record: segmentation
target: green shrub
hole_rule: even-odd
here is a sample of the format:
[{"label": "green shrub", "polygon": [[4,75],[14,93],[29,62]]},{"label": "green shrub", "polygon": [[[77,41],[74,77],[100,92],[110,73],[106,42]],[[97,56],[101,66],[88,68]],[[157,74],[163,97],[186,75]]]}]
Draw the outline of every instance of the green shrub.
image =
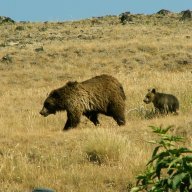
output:
[{"label": "green shrub", "polygon": [[143,191],[154,192],[167,192],[171,191],[171,192],[175,191],[186,192],[192,191],[192,155],[185,155],[192,152],[192,151],[187,148],[183,147],[177,147],[175,143],[180,142],[184,139],[182,137],[174,136],[167,134],[172,126],[166,128],[158,127],[151,126],[153,132],[158,134],[160,137],[160,139],[156,141],[149,141],[157,145],[154,150],[152,156],[151,160],[148,162],[147,167],[144,173],[137,176],[137,183],[136,187],[132,188],[131,192]]}]

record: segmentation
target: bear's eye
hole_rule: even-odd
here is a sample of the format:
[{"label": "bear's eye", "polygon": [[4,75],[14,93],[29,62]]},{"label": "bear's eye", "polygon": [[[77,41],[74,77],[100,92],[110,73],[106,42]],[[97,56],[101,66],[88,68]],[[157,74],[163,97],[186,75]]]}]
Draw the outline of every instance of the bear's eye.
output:
[{"label": "bear's eye", "polygon": [[51,104],[47,102],[46,101],[44,105],[45,107],[45,108],[49,109],[51,106]]}]

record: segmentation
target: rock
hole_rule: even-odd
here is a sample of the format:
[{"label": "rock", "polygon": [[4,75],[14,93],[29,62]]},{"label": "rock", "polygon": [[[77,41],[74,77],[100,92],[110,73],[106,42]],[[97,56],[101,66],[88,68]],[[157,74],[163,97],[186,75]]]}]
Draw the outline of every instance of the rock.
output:
[{"label": "rock", "polygon": [[35,49],[36,52],[40,52],[44,51],[44,48],[43,47],[39,47]]},{"label": "rock", "polygon": [[15,23],[15,21],[8,17],[2,16],[0,16],[0,24],[7,23]]},{"label": "rock", "polygon": [[33,192],[56,192],[54,190],[45,188],[37,188],[32,191]]},{"label": "rock", "polygon": [[158,13],[156,14],[167,15],[171,13],[171,11],[163,9],[161,9],[161,10],[157,12]]},{"label": "rock", "polygon": [[120,22],[123,24],[127,24],[126,23],[131,21],[132,23],[133,20],[132,15],[131,17],[130,12],[126,12],[119,15]]},{"label": "rock", "polygon": [[12,57],[8,54],[6,55],[1,58],[1,62],[8,63],[12,63]]},{"label": "rock", "polygon": [[21,31],[25,29],[24,26],[18,26],[14,29],[20,31]]},{"label": "rock", "polygon": [[183,20],[192,19],[192,11],[188,10],[183,11],[181,12],[182,14],[181,20]]}]

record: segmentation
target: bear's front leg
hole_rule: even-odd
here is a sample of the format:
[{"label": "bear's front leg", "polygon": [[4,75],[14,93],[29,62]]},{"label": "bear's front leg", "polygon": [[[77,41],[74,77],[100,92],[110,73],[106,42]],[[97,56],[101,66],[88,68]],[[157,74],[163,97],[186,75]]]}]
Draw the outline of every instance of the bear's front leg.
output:
[{"label": "bear's front leg", "polygon": [[77,127],[77,125],[78,125],[80,121],[80,116],[82,116],[78,113],[73,113],[67,112],[67,121],[65,125],[63,130],[66,131],[64,130],[68,130],[68,129]]}]

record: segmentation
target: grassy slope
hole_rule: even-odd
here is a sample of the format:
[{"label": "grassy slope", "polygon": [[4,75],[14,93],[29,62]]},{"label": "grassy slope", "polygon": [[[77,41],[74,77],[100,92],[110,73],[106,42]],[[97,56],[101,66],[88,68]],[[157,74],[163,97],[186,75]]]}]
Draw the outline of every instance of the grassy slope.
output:
[{"label": "grassy slope", "polygon": [[[139,15],[133,16],[133,23],[121,25],[117,17],[96,18],[79,21],[59,23],[17,23],[13,25],[0,25],[0,75],[1,79],[0,104],[0,191],[29,191],[35,187],[42,186],[53,188],[57,191],[128,191],[129,187],[135,182],[135,177],[144,167],[151,154],[152,146],[144,142],[153,138],[148,125],[175,125],[174,133],[186,136],[186,145],[191,146],[191,133],[192,123],[191,119],[192,105],[192,44],[191,21],[181,22],[177,13],[169,16],[161,16],[153,15],[149,16]],[[107,73],[117,77],[124,87],[127,97],[126,106],[126,115],[127,125],[119,128],[111,118],[100,116],[102,125],[96,129],[84,116],[79,127],[66,133],[61,132],[67,115],[62,113],[44,118],[38,115],[47,94],[53,89],[63,85],[69,80],[76,80],[81,81],[103,73]],[[150,119],[144,119],[144,113],[152,109],[152,105],[145,105],[142,101],[148,87],[155,87],[160,91],[174,94],[180,99],[180,116],[172,116]],[[89,162],[85,152],[93,148],[104,154],[102,165]],[[34,50],[43,46],[43,51],[38,52]]]}]

